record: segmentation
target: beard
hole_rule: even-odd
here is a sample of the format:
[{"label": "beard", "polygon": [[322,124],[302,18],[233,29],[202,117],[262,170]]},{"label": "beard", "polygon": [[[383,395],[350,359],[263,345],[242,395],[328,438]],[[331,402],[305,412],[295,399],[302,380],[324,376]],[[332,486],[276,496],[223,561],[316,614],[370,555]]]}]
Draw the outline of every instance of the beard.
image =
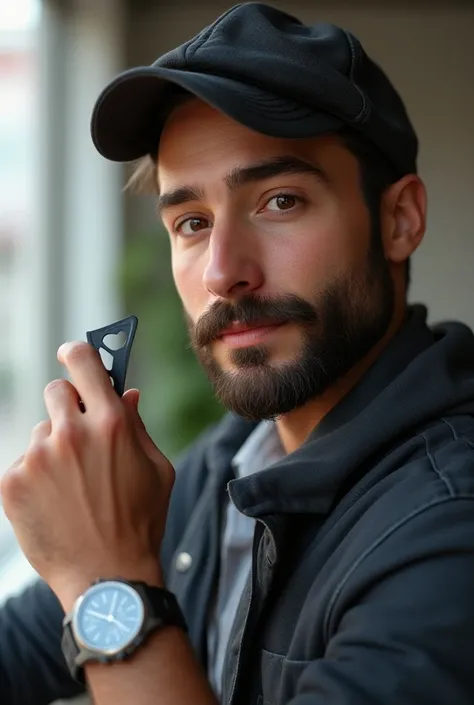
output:
[{"label": "beard", "polygon": [[[216,396],[227,409],[249,420],[273,420],[315,399],[352,369],[384,336],[392,319],[394,307],[394,289],[388,266],[383,253],[380,237],[373,236],[365,268],[351,272],[331,282],[322,293],[316,294],[314,302],[307,301],[293,294],[269,298],[251,294],[243,296],[236,304],[226,301],[218,301],[194,324],[186,313],[191,342],[197,356],[212,383]],[[248,325],[269,321],[273,323],[290,323],[301,330],[301,344],[299,352],[291,359],[276,363],[271,362],[272,346],[263,344],[230,350],[229,358],[235,370],[224,370],[212,354],[212,342],[235,321]]]}]

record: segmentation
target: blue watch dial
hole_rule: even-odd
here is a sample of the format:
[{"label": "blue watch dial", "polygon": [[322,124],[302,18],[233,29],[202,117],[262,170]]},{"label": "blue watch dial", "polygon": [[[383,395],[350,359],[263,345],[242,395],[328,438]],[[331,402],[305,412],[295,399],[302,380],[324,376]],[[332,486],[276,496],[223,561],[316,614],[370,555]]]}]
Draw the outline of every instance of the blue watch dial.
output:
[{"label": "blue watch dial", "polygon": [[73,619],[73,627],[76,638],[85,647],[91,650],[106,654],[114,654],[122,650],[134,640],[140,631],[144,620],[144,606],[141,597],[132,587],[118,581],[107,581],[93,586],[87,590],[77,607]]}]

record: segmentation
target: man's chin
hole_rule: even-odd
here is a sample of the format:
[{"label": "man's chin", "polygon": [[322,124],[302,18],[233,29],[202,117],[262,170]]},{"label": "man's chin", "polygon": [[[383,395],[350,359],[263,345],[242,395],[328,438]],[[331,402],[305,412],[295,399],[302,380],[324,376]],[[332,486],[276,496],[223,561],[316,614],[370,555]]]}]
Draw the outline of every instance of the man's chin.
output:
[{"label": "man's chin", "polygon": [[304,378],[295,371],[291,374],[285,366],[275,366],[267,363],[248,365],[244,367],[234,368],[231,372],[220,369],[207,370],[216,395],[222,405],[229,410],[247,419],[255,421],[266,420],[273,420],[305,404],[308,400],[308,393],[309,389]]}]

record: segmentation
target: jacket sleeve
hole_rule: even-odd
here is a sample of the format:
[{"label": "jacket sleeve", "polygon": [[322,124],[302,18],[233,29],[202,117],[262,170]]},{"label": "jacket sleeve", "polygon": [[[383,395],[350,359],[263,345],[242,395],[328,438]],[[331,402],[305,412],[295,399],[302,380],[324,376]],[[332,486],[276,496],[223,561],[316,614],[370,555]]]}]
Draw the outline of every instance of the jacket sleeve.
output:
[{"label": "jacket sleeve", "polygon": [[352,567],[352,573],[336,593],[327,622],[329,637],[324,658],[307,663],[297,682],[297,692],[286,705],[467,705],[474,703],[474,498],[468,497],[452,498],[421,510],[378,542]]},{"label": "jacket sleeve", "polygon": [[0,702],[4,705],[46,705],[60,698],[69,698],[84,692],[83,687],[73,680],[66,665],[61,649],[62,621],[64,614],[61,606],[54,594],[43,581],[39,580],[28,587],[19,595],[8,600],[0,609]]}]

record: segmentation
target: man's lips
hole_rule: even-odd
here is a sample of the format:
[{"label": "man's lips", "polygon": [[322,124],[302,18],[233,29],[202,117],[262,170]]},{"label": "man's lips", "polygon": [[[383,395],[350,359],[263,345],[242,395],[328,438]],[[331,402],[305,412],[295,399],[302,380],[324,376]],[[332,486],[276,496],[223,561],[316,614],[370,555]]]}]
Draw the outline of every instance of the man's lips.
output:
[{"label": "man's lips", "polygon": [[281,326],[285,322],[265,321],[261,321],[253,324],[247,324],[235,322],[225,329],[219,334],[218,339],[233,347],[242,347],[262,342],[264,338]]},{"label": "man's lips", "polygon": [[256,323],[248,324],[243,323],[236,321],[226,328],[220,333],[218,337],[222,337],[226,335],[234,334],[243,332],[247,332],[253,330],[264,327],[274,327],[282,323],[269,320],[267,321],[260,321]]}]

